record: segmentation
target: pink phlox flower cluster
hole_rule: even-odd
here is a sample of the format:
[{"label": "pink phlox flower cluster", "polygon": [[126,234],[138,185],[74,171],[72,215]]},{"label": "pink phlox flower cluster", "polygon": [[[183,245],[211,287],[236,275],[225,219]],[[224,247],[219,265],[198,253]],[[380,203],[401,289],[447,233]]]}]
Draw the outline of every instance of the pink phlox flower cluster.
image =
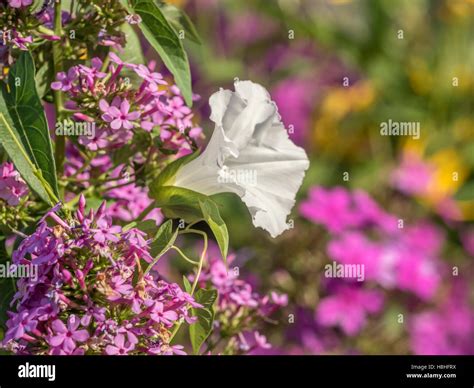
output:
[{"label": "pink phlox flower cluster", "polygon": [[17,291],[12,299],[3,346],[16,353],[23,354],[161,354],[182,353],[182,347],[169,345],[170,331],[178,320],[194,321],[189,312],[189,307],[200,307],[189,294],[181,290],[177,284],[165,282],[154,270],[144,276],[144,269],[152,260],[149,251],[149,243],[144,232],[134,228],[124,231],[119,226],[113,225],[106,213],[105,203],[96,211],[90,210],[87,214],[85,199],[81,197],[75,217],[66,220],[60,216],[61,210],[59,205],[52,209],[40,222],[35,232],[23,240],[12,256],[13,264],[37,265],[37,277],[20,278],[17,283]]},{"label": "pink phlox flower cluster", "polygon": [[313,222],[321,224],[331,233],[331,239],[327,247],[328,256],[339,263],[350,265],[355,264],[363,265],[365,272],[365,278],[376,282],[381,286],[388,289],[396,288],[413,293],[423,299],[428,300],[433,297],[441,281],[442,262],[439,258],[444,239],[439,229],[429,222],[420,222],[410,225],[405,225],[404,221],[384,211],[365,192],[359,191],[351,192],[341,187],[330,189],[316,187],[311,189],[309,198],[300,205],[300,213]]},{"label": "pink phlox flower cluster", "polygon": [[[184,155],[192,152],[192,146],[202,135],[202,129],[193,123],[193,114],[190,108],[186,106],[179,90],[175,85],[168,85],[161,74],[155,71],[155,63],[151,62],[148,66],[123,62],[115,53],[109,53],[110,64],[104,69],[103,62],[98,58],[92,58],[90,66],[83,65],[73,66],[66,72],[57,73],[55,81],[50,86],[55,90],[62,90],[69,98],[65,106],[77,112],[72,116],[77,120],[95,123],[95,135],[92,139],[86,136],[80,136],[79,142],[90,150],[115,149],[129,142],[137,131],[155,132],[162,147],[179,155]],[[121,73],[126,69],[134,73],[139,82],[137,86],[132,85],[129,78]]]},{"label": "pink phlox flower cluster", "polygon": [[[65,164],[65,176],[68,177],[74,176],[84,190],[91,186],[90,182],[92,169],[101,174],[107,173],[107,178],[112,180],[104,185],[104,190],[103,194],[108,203],[105,213],[115,219],[130,222],[137,218],[151,203],[152,199],[149,197],[147,188],[138,185],[131,181],[133,170],[125,170],[125,165],[121,164],[114,167],[109,155],[103,155],[95,157],[91,162],[91,168],[83,169],[84,160],[75,147],[67,147],[67,160]],[[149,213],[144,220],[152,219],[159,225],[163,218],[161,211],[157,208]]]},{"label": "pink phlox flower cluster", "polygon": [[474,343],[472,340],[474,337],[474,312],[472,305],[469,301],[469,290],[465,281],[461,279],[452,284],[451,288],[442,302],[437,307],[414,314],[409,322],[411,346],[415,354],[430,355],[474,355]]}]

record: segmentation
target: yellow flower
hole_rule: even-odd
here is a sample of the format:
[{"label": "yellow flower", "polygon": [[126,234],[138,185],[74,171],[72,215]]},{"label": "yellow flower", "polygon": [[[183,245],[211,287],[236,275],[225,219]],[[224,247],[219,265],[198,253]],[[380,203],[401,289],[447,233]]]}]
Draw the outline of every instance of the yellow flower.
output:
[{"label": "yellow flower", "polygon": [[352,112],[357,112],[365,110],[373,104],[376,95],[373,85],[368,81],[362,81],[349,87],[337,87],[328,92],[322,103],[321,110],[321,115],[329,115],[337,119],[341,119],[349,113]]}]

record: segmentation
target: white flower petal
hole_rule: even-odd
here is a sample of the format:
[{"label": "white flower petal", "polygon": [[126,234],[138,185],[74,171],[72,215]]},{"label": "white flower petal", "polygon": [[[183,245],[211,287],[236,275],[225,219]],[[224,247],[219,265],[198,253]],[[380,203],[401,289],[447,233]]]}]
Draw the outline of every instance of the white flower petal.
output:
[{"label": "white flower petal", "polygon": [[281,122],[275,105],[270,99],[268,92],[261,86],[250,81],[240,81],[235,84],[236,92],[222,90],[212,95],[210,101],[212,111],[211,119],[217,125],[205,151],[197,158],[181,168],[175,177],[175,185],[210,195],[225,192],[238,194],[249,209],[255,226],[261,227],[275,237],[288,228],[286,220],[295,202],[295,196],[302,182],[305,170],[310,166],[305,151],[290,140],[287,131]]}]

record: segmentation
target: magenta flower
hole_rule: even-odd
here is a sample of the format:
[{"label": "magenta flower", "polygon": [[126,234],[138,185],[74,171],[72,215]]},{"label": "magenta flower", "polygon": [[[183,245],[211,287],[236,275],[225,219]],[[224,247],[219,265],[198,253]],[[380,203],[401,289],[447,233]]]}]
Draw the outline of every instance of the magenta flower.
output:
[{"label": "magenta flower", "polygon": [[179,318],[178,317],[175,311],[171,310],[166,311],[165,312],[163,303],[159,302],[155,302],[153,306],[152,311],[150,316],[154,321],[158,323],[162,323],[169,326],[172,325],[172,322],[177,320]]},{"label": "magenta flower", "polygon": [[383,296],[380,292],[347,285],[344,285],[337,288],[336,292],[322,299],[319,304],[316,311],[316,318],[319,324],[323,326],[339,326],[347,335],[352,336],[358,333],[366,325],[366,318],[369,313],[376,313],[382,308],[383,302]]},{"label": "magenta flower", "polygon": [[271,299],[271,300],[275,305],[283,307],[288,305],[288,295],[284,294],[279,294],[273,291],[270,293]]},{"label": "magenta flower", "polygon": [[137,111],[133,112],[129,112],[130,108],[130,105],[127,99],[123,99],[118,108],[116,99],[110,106],[103,100],[100,101],[99,105],[101,109],[104,113],[102,117],[105,121],[110,122],[111,128],[116,130],[122,128],[129,129],[133,129],[133,123],[130,121],[136,120],[140,117],[140,113]]},{"label": "magenta flower", "polygon": [[24,37],[19,33],[15,31],[11,40],[12,45],[17,47],[21,50],[25,51],[29,50],[27,44],[29,44],[33,43],[33,38],[32,36],[28,36]]},{"label": "magenta flower", "polygon": [[36,327],[38,323],[27,310],[26,310],[14,316],[13,320],[13,324],[11,328],[7,331],[5,336],[4,341],[7,342],[12,339],[20,339],[27,333],[33,331]]},{"label": "magenta flower", "polygon": [[80,65],[78,66],[78,70],[81,75],[85,77],[90,87],[94,84],[96,78],[101,79],[105,77],[107,73],[100,71],[102,66],[102,61],[98,58],[96,57],[91,59],[91,67],[88,67],[84,65]]},{"label": "magenta flower", "polygon": [[159,73],[150,71],[150,69],[146,66],[142,64],[138,64],[140,65],[134,65],[133,68],[137,75],[138,75],[145,80],[151,84],[158,85],[166,85],[167,83],[163,78],[163,76]]},{"label": "magenta flower", "polygon": [[300,205],[300,212],[302,216],[316,223],[321,224],[332,233],[340,233],[348,229],[368,227],[374,226],[380,228],[385,231],[390,232],[397,230],[397,220],[392,216],[383,211],[373,199],[363,191],[357,190],[353,193],[342,187],[326,188],[317,186],[310,189],[309,194],[309,198]]},{"label": "magenta flower", "polygon": [[17,8],[26,7],[32,4],[33,0],[8,0],[9,5],[13,8]]},{"label": "magenta flower", "polygon": [[133,343],[127,341],[126,343],[125,338],[126,337],[122,334],[117,334],[114,340],[114,345],[107,345],[106,348],[106,354],[109,355],[126,355],[130,352],[134,350],[135,346]]},{"label": "magenta flower", "polygon": [[271,94],[277,104],[284,123],[288,125],[293,125],[294,130],[289,136],[299,145],[303,145],[310,132],[310,124],[312,110],[315,105],[314,102],[318,88],[313,86],[315,81],[294,76],[290,78],[286,78],[282,81],[272,90]]},{"label": "magenta flower", "polygon": [[48,342],[51,346],[56,347],[61,347],[67,352],[72,352],[76,347],[76,342],[83,342],[87,341],[89,337],[89,333],[85,329],[78,330],[80,324],[80,320],[74,315],[70,315],[67,322],[67,327],[61,320],[57,319],[52,323],[52,329],[54,332],[54,334],[48,338]]},{"label": "magenta flower", "polygon": [[409,322],[410,340],[412,349],[415,354],[430,355],[474,355],[474,343],[471,338],[474,338],[474,310],[469,300],[469,289],[465,280],[455,281],[442,304],[436,308],[427,310],[414,314]]},{"label": "magenta flower", "polygon": [[91,304],[86,310],[86,311],[85,315],[81,318],[81,324],[84,326],[89,326],[89,325],[93,319],[97,322],[104,322],[106,319],[106,309],[102,307],[98,307]]},{"label": "magenta flower", "polygon": [[[97,211],[85,212],[87,201],[81,196],[78,202],[78,208],[73,219],[67,221],[75,223],[73,228],[56,214],[61,205],[57,205],[41,219],[35,232],[20,243],[11,256],[13,264],[36,264],[38,268],[38,278],[26,277],[17,280],[17,291],[13,298],[6,325],[6,335],[0,346],[18,354],[34,354],[73,355],[84,354],[85,350],[92,354],[116,354],[126,353],[134,349],[136,354],[149,354],[149,349],[154,348],[154,354],[163,354],[170,351],[178,353],[180,348],[169,347],[170,329],[175,321],[182,319],[192,324],[189,307],[202,307],[176,284],[171,284],[161,280],[156,272],[144,275],[138,259],[151,260],[149,242],[142,231],[132,228],[125,232],[107,221],[105,202]],[[63,317],[69,317],[66,324],[62,322]],[[125,337],[122,341],[119,334]],[[87,341],[87,346],[81,345]]]},{"label": "magenta flower", "polygon": [[264,349],[268,349],[271,348],[271,344],[269,343],[268,342],[266,337],[258,332],[259,331],[255,331],[254,335],[256,346],[256,347]]},{"label": "magenta flower", "polygon": [[91,229],[92,232],[94,232],[94,240],[100,243],[105,243],[106,241],[117,242],[119,239],[116,234],[121,232],[121,226],[111,226],[109,221],[104,218],[100,218],[97,222],[97,228]]},{"label": "magenta flower", "polygon": [[[116,54],[110,52],[109,57],[111,62],[106,70],[102,71],[103,63],[99,58],[92,58],[90,67],[82,65],[76,66],[79,76],[72,82],[63,74],[59,75],[54,87],[68,89],[66,93],[69,100],[65,101],[65,106],[74,111],[73,116],[83,121],[78,114],[85,118],[94,117],[97,113],[97,107],[100,111],[102,119],[107,125],[99,121],[94,138],[81,135],[78,143],[85,146],[90,150],[115,149],[129,143],[133,136],[132,128],[149,132],[160,125],[160,135],[162,142],[158,147],[171,152],[178,157],[191,153],[197,142],[202,136],[202,129],[193,123],[193,113],[185,104],[178,88],[172,85],[168,88],[158,87],[166,84],[161,74],[153,71],[155,66],[152,60],[147,66],[123,62]],[[142,79],[141,85],[136,88],[132,87],[123,87],[126,83],[125,77],[121,73],[123,68],[133,69]],[[90,100],[91,95],[100,101],[83,103]],[[108,95],[112,100],[111,105],[103,97]],[[116,131],[122,127],[126,130]],[[193,100],[199,97],[193,95]]]},{"label": "magenta flower", "polygon": [[427,190],[434,173],[433,168],[418,155],[413,153],[405,153],[402,158],[401,162],[397,169],[392,174],[392,185],[402,192],[409,195],[423,195]]},{"label": "magenta flower", "polygon": [[229,294],[230,299],[236,303],[243,306],[253,307],[257,307],[258,303],[257,299],[253,295],[251,287],[249,284],[246,284],[236,289]]},{"label": "magenta flower", "polygon": [[71,67],[68,71],[68,73],[63,72],[59,72],[56,76],[57,81],[56,81],[51,84],[51,88],[54,90],[60,90],[65,92],[70,90],[73,86],[73,84],[79,76],[79,71],[78,73],[77,67]]},{"label": "magenta flower", "polygon": [[15,206],[19,204],[20,199],[28,193],[28,188],[26,184],[21,177],[19,173],[15,169],[12,163],[6,162],[0,165],[0,199],[4,200],[11,206]]},{"label": "magenta flower", "polygon": [[133,290],[133,286],[128,283],[126,279],[120,276],[114,276],[111,280],[110,284],[111,290],[110,289],[110,294],[108,297],[109,300],[114,301],[129,295]]},{"label": "magenta flower", "polygon": [[350,210],[351,204],[351,197],[347,190],[341,187],[337,187],[330,189],[326,189],[322,187],[315,187],[310,190],[308,200],[303,202],[300,206],[300,213],[306,218],[316,223],[322,224],[330,231],[334,233],[342,232],[343,230],[356,224],[356,215]]}]

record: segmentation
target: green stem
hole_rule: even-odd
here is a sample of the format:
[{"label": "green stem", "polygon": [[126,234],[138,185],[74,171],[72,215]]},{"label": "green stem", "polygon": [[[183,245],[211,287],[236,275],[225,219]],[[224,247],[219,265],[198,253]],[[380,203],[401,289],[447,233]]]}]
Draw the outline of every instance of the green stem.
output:
[{"label": "green stem", "polygon": [[[56,136],[55,159],[57,172],[59,177],[61,177],[63,173],[63,168],[65,153],[65,136]],[[53,65],[54,73],[56,74],[63,71],[62,50],[61,45],[62,43],[62,39],[52,43]],[[54,34],[57,36],[62,37],[61,5],[61,0],[55,0],[54,9]],[[60,121],[62,119],[63,111],[63,98],[61,90],[56,90],[53,92],[56,117],[56,121]]]},{"label": "green stem", "polygon": [[[193,233],[202,235],[204,239],[204,246],[200,258],[197,271],[190,293],[191,296],[193,296],[198,284],[200,276],[202,271],[203,263],[207,253],[208,243],[208,238],[206,233],[199,230],[191,229],[187,229],[180,233]],[[170,337],[169,343],[173,340],[180,328],[183,322],[181,320],[174,329]]]},{"label": "green stem", "polygon": [[183,259],[184,259],[188,262],[194,265],[199,265],[199,262],[197,262],[191,259],[185,255],[179,247],[173,245],[171,248],[172,249],[173,249],[179,253]]},{"label": "green stem", "polygon": [[[107,187],[105,191],[109,191],[110,190],[119,188],[127,186],[131,184],[135,184],[137,182],[134,180],[133,180],[120,184],[113,186]],[[109,182],[104,182],[107,183]]]},{"label": "green stem", "polygon": [[54,31],[42,25],[39,25],[38,27],[38,31],[43,34],[50,36],[54,36]]},{"label": "green stem", "polygon": [[195,229],[187,229],[181,232],[181,233],[185,234],[186,233],[193,233],[198,234],[203,236],[204,242],[204,246],[201,255],[196,276],[191,289],[190,295],[193,296],[194,293],[197,286],[202,269],[203,264],[205,256],[206,256],[208,245],[208,238],[206,233],[202,231]]}]

